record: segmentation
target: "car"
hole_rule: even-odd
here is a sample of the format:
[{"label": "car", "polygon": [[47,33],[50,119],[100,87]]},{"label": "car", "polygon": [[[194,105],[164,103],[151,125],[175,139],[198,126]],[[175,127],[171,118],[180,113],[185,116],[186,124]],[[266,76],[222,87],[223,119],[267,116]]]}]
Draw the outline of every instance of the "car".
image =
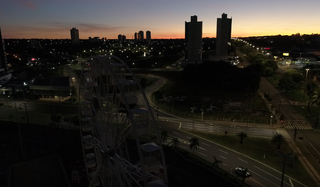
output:
[{"label": "car", "polygon": [[248,169],[241,166],[235,168],[235,172],[237,176],[246,177],[252,177],[251,173],[248,172]]}]

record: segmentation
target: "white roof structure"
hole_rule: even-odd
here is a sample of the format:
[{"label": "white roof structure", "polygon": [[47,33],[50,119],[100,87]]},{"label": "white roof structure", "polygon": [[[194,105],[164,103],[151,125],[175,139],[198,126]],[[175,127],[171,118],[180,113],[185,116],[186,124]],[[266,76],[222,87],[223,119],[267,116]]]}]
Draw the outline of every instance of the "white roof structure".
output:
[{"label": "white roof structure", "polygon": [[153,142],[149,142],[151,143],[148,143],[141,145],[141,149],[146,152],[151,152],[156,151],[160,149],[160,145],[159,147],[156,143]]},{"label": "white roof structure", "polygon": [[162,180],[158,179],[156,180],[154,180],[148,183],[147,186],[148,187],[166,187],[166,186],[163,182]]}]

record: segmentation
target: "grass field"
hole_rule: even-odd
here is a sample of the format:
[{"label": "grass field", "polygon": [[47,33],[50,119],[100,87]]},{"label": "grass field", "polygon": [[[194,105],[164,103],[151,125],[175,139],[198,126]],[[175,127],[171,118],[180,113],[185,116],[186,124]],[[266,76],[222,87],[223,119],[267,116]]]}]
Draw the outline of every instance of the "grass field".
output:
[{"label": "grass field", "polygon": [[[241,122],[262,123],[269,123],[270,113],[264,101],[258,93],[259,92],[239,92],[224,90],[209,90],[203,86],[190,83],[180,80],[179,72],[157,72],[156,74],[167,78],[168,82],[159,90],[164,97],[169,97],[172,99],[154,99],[153,102],[167,112],[182,117],[209,120],[213,119],[224,120],[232,120]],[[191,107],[196,108],[191,114]]]}]

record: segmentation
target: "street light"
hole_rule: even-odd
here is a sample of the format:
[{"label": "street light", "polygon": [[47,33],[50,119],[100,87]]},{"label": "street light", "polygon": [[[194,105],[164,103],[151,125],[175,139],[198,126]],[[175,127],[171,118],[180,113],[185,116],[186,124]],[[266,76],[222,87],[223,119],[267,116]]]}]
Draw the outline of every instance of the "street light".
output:
[{"label": "street light", "polygon": [[199,109],[201,110],[202,121],[203,123],[203,117],[204,113],[203,109]]},{"label": "street light", "polygon": [[272,126],[272,122],[273,116],[272,114],[270,117],[270,126]]},{"label": "street light", "polygon": [[306,81],[307,83],[308,75],[308,71],[311,69],[308,68],[304,70],[306,70]]},{"label": "street light", "polygon": [[283,163],[282,174],[281,183],[281,187],[283,187],[284,174],[285,168],[286,158],[288,157],[292,157],[293,155],[293,153],[283,153],[282,151],[278,151],[278,153],[282,158],[283,156]]},{"label": "street light", "polygon": [[192,127],[192,131],[194,131],[194,111],[196,108],[195,107],[191,107],[191,111],[193,114],[193,120]]}]

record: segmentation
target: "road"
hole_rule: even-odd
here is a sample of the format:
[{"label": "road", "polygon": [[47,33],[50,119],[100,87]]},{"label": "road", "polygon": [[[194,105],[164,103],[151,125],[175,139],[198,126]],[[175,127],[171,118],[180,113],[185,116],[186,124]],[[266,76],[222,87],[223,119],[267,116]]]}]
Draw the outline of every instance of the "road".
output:
[{"label": "road", "polygon": [[262,77],[261,80],[260,87],[260,91],[269,95],[272,99],[269,103],[273,105],[279,112],[280,114],[284,115],[286,124],[284,128],[296,127],[299,129],[307,130],[311,130],[312,129],[311,125],[306,122],[305,118],[298,113],[293,109],[291,105],[295,105],[297,103],[292,101],[291,101],[282,95],[265,77]]},{"label": "road", "polygon": [[[269,167],[263,163],[263,160],[257,161],[239,153],[222,146],[211,141],[199,137],[199,142],[200,146],[195,152],[196,155],[210,162],[214,162],[213,155],[219,160],[224,162],[219,166],[224,170],[234,174],[234,167],[241,166],[249,168],[249,172],[254,176],[245,180],[246,183],[253,187],[276,187],[280,186],[281,180],[281,172],[275,170]],[[160,129],[168,131],[173,136],[179,138],[179,142],[177,145],[178,147],[186,150],[191,152],[189,145],[189,140],[195,136],[191,134],[178,128],[182,129],[180,123],[174,122],[158,122]],[[299,182],[286,176],[284,178],[284,186],[291,187],[292,185],[296,187],[301,187],[306,186]],[[196,128],[202,128],[205,126],[200,123],[195,123]],[[274,133],[274,129],[269,129],[269,132],[265,132],[270,134]],[[187,124],[187,128],[191,129],[192,124]],[[254,131],[257,129],[253,129]]]}]

